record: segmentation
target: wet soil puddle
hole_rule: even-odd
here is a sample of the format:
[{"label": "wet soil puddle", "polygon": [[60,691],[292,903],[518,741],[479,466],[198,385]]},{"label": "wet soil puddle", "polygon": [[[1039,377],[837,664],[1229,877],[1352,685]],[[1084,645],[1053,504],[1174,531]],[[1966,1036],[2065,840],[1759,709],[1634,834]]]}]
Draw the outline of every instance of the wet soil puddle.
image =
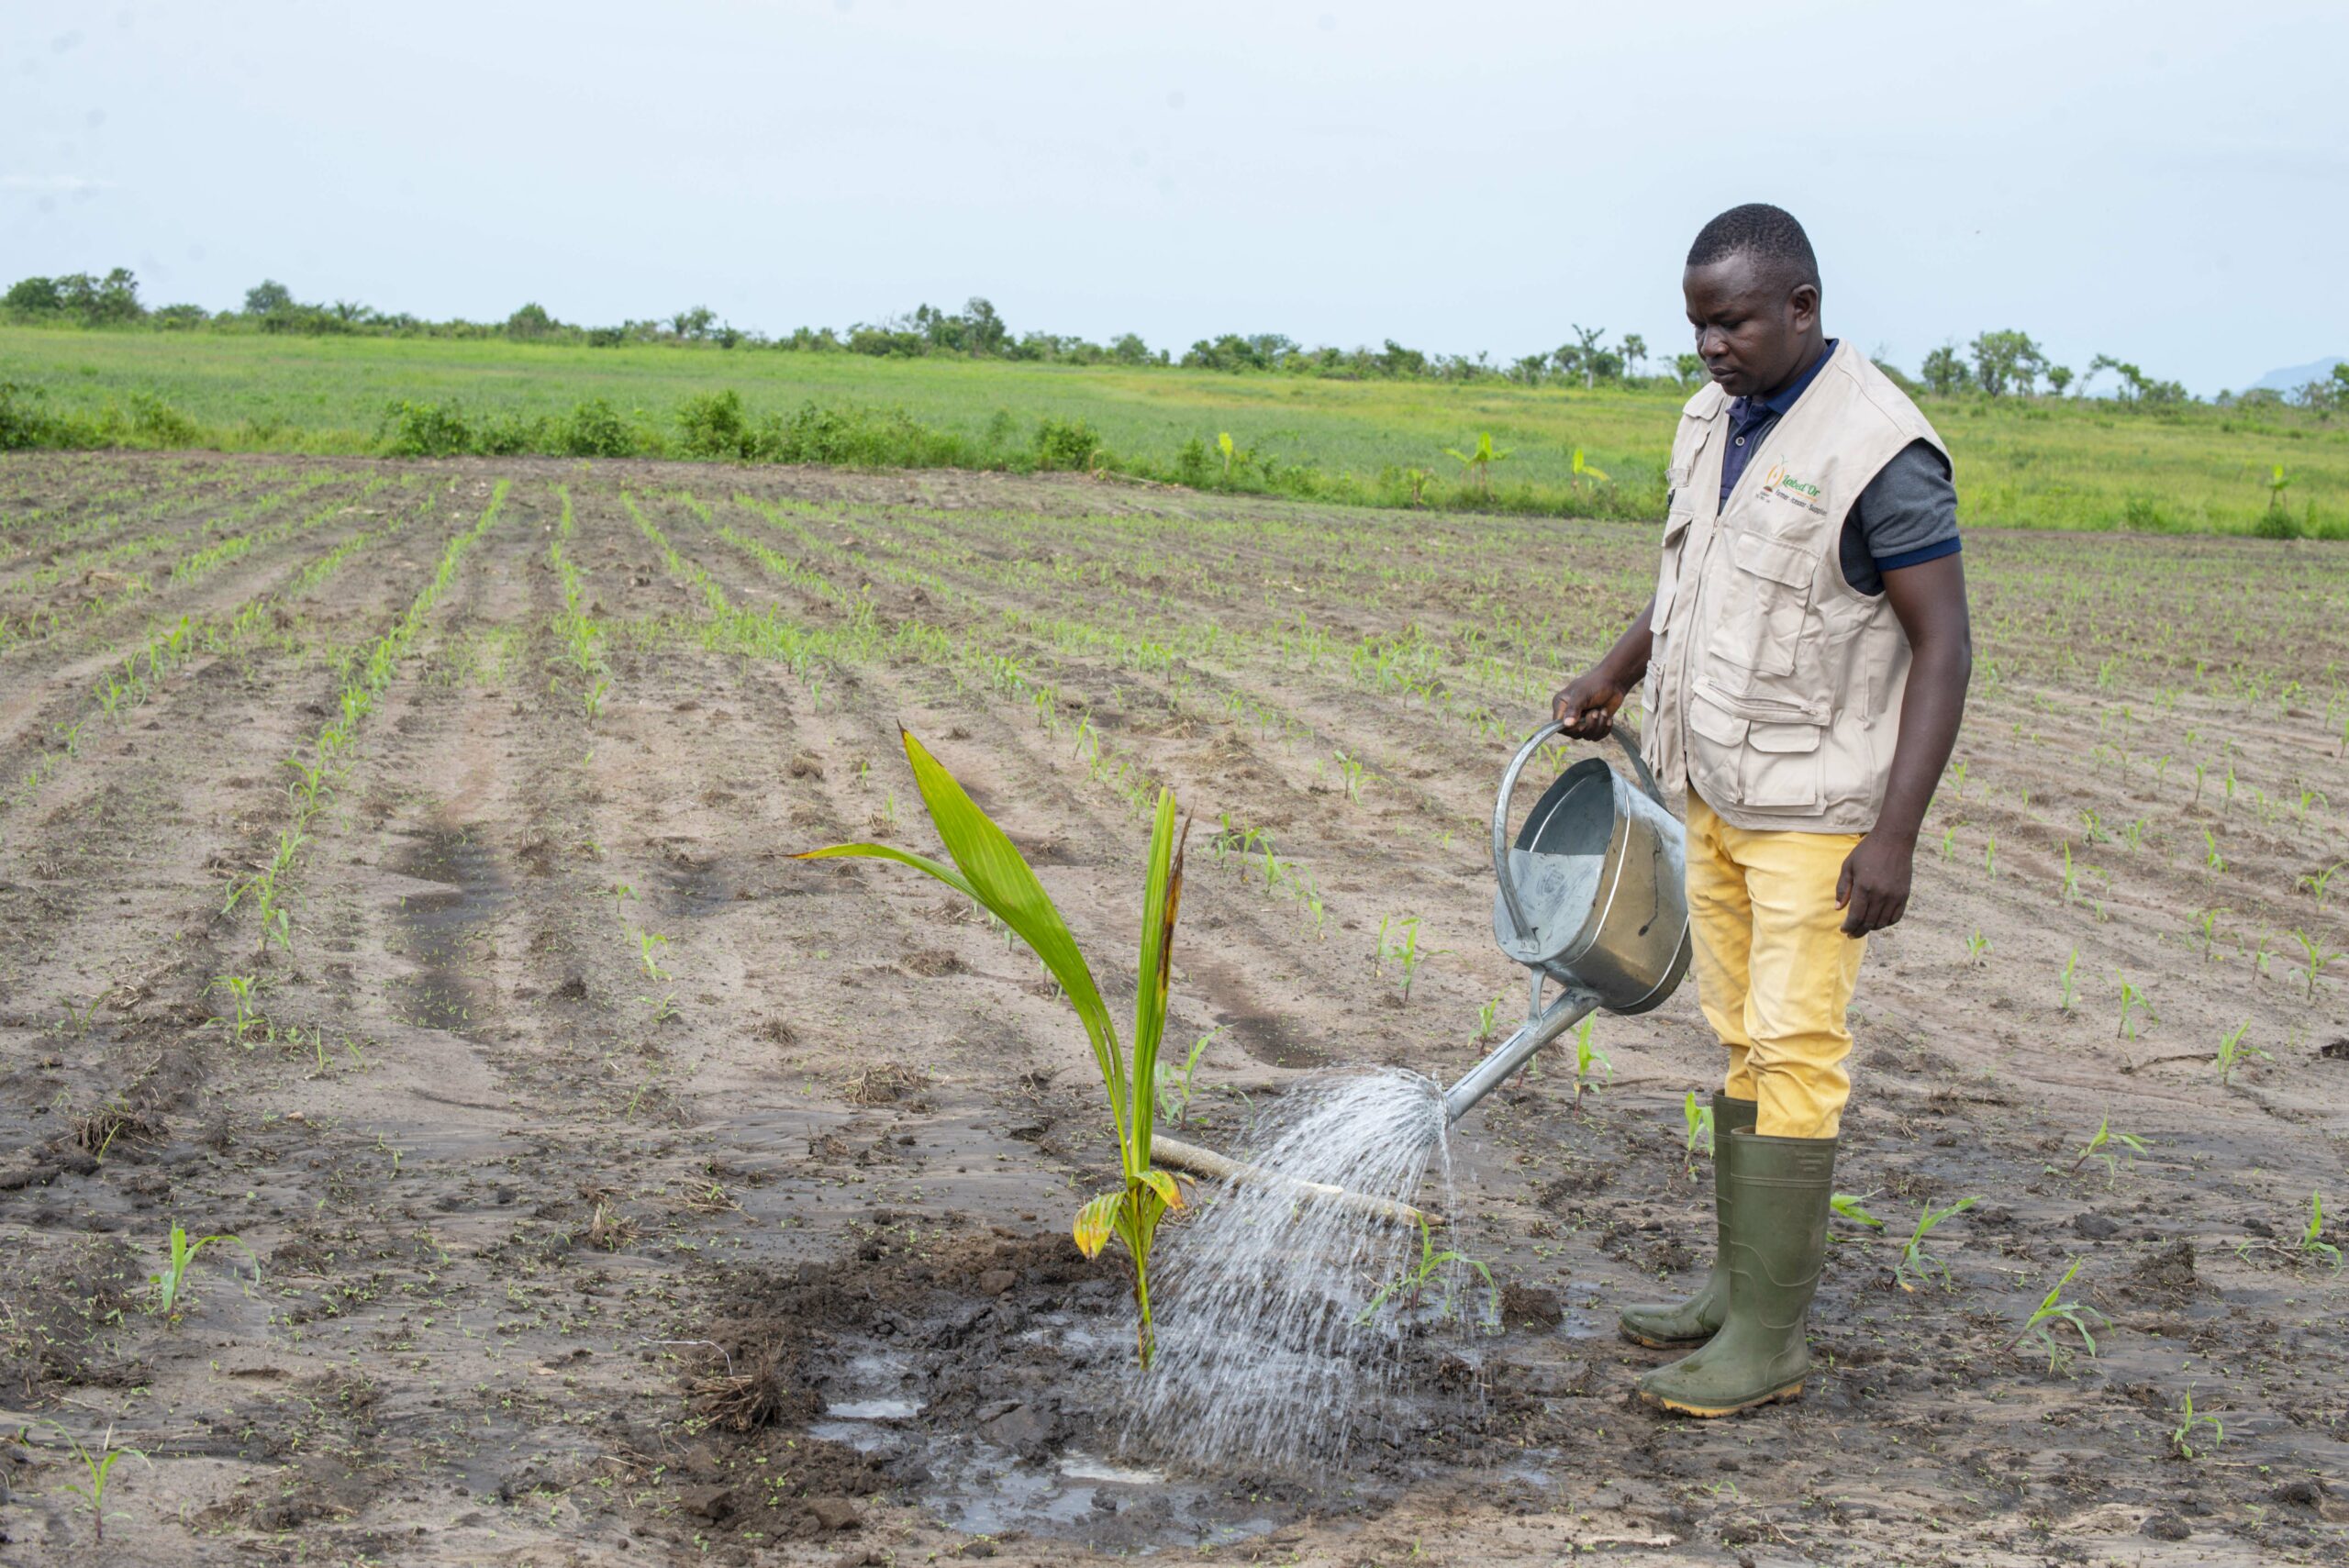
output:
[{"label": "wet soil puddle", "polygon": [[396,919],[416,972],[395,981],[392,991],[399,1015],[421,1027],[462,1034],[473,1027],[485,1012],[486,992],[478,978],[467,973],[467,950],[475,934],[494,918],[511,891],[492,849],[474,838],[470,828],[436,826],[417,833],[392,862],[392,869],[419,881],[442,884],[445,890],[411,893],[400,901]]},{"label": "wet soil puddle", "polygon": [[778,1451],[790,1453],[810,1486],[911,1500],[951,1530],[1005,1540],[1043,1536],[1115,1551],[1187,1551],[1259,1538],[1308,1516],[1376,1515],[1429,1472],[1428,1453],[1447,1456],[1443,1468],[1503,1462],[1494,1422],[1508,1401],[1484,1399],[1451,1367],[1422,1367],[1405,1425],[1358,1449],[1342,1481],[1325,1486],[1258,1469],[1207,1471],[1134,1449],[1123,1442],[1133,1393],[1131,1327],[1123,1275],[1107,1260],[1085,1262],[1060,1234],[1010,1238],[997,1233],[777,1273],[746,1269],[724,1276],[718,1318],[705,1327],[716,1353],[686,1379],[694,1412],[736,1436],[733,1459],[710,1479],[732,1484],[730,1526],[797,1535],[803,1523],[747,1504],[749,1479]]}]

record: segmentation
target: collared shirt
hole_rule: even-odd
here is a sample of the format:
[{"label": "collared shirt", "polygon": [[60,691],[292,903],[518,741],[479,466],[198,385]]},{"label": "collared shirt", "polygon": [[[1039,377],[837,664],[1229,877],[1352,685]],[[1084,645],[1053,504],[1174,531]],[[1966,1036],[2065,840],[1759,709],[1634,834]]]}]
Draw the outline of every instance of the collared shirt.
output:
[{"label": "collared shirt", "polygon": [[[1872,595],[1882,593],[1884,573],[1960,552],[1954,490],[1947,462],[1931,444],[1919,439],[1896,455],[1864,489],[1846,515],[1838,554],[1844,579],[1854,590]],[[1740,398],[1731,401],[1718,507],[1724,505],[1750,459],[1779,419],[1795,406],[1826,364],[1837,343],[1830,339],[1819,359],[1799,377],[1766,398]]]}]

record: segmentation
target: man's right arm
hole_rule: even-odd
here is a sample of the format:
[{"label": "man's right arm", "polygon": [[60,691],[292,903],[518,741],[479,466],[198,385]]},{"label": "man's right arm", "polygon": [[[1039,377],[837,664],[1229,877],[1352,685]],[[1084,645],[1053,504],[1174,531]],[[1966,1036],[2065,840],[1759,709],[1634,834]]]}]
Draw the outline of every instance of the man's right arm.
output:
[{"label": "man's right arm", "polygon": [[1646,673],[1652,651],[1651,618],[1653,608],[1653,597],[1617,641],[1593,667],[1557,693],[1553,698],[1553,721],[1564,724],[1569,737],[1596,740],[1609,734],[1613,716]]}]

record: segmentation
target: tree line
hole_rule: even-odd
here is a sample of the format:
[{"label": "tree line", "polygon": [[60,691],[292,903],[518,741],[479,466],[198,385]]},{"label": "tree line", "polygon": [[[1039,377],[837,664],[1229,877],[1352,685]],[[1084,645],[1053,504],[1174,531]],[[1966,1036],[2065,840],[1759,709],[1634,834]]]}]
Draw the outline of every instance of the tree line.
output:
[{"label": "tree line", "polygon": [[[923,305],[908,314],[836,329],[807,327],[775,337],[734,326],[704,305],[611,327],[562,322],[535,302],[524,304],[502,322],[433,321],[345,300],[326,304],[300,302],[284,284],[267,279],[247,291],[240,308],[215,313],[187,303],[150,308],[139,300],[135,274],[117,267],[106,273],[25,278],[0,295],[0,317],[20,323],[239,331],[313,336],[356,335],[478,339],[603,347],[640,344],[852,353],[896,358],[963,357],[1083,365],[1170,366],[1238,373],[1276,373],[1346,379],[1497,380],[1530,385],[1694,389],[1704,382],[1704,364],[1696,353],[1653,354],[1640,333],[1623,333],[1610,344],[1605,328],[1573,325],[1573,339],[1548,351],[1496,362],[1487,355],[1429,353],[1386,339],[1379,348],[1308,347],[1281,333],[1226,334],[1197,340],[1178,355],[1129,332],[1105,342],[1035,330],[1016,333],[986,298],[973,297],[957,312]],[[2157,409],[2196,401],[2180,383],[2149,375],[2134,363],[2099,353],[2083,375],[2053,361],[2026,332],[2001,328],[1933,349],[1913,377],[1878,357],[1878,366],[1915,396],[2009,398],[2086,396],[2108,371],[2110,395],[2122,405]],[[2349,365],[2288,395],[2221,393],[2221,404],[2288,402],[2327,412],[2349,406]]]}]

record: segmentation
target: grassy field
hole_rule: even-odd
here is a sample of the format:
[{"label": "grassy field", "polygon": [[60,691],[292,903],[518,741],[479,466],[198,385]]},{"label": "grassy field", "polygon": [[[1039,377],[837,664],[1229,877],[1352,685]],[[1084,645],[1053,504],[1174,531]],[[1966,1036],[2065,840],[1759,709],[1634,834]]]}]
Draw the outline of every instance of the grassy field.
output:
[{"label": "grassy field", "polygon": [[[1445,448],[1471,449],[1483,431],[1511,455],[1494,470],[1496,509],[1642,517],[1661,512],[1664,462],[1680,396],[1676,393],[1531,388],[1504,383],[1348,382],[1288,376],[660,347],[562,349],[486,341],[82,331],[0,328],[0,380],[39,390],[50,410],[94,417],[157,398],[194,425],[161,438],[128,429],[122,442],[325,454],[382,451],[384,410],[394,399],[462,406],[477,414],[560,420],[584,399],[605,398],[651,439],[676,439],[675,409],[688,397],[733,388],[755,416],[817,405],[891,406],[964,440],[985,461],[1019,465],[1041,419],[1086,420],[1125,472],[1166,478],[1186,440],[1214,445],[1220,431],[1275,463],[1273,479],[1252,472],[1232,488],[1387,504],[1408,498],[1405,468],[1435,470],[1426,499],[1451,507],[1482,501]],[[2308,534],[2349,538],[2349,427],[2291,412],[2193,408],[2163,415],[2133,414],[2101,402],[1936,402],[1927,409],[1956,456],[1963,517],[1970,525],[2154,532],[2241,532],[2266,512],[2274,465],[2285,467],[2288,511]],[[1571,459],[1578,448],[1608,481],[1575,478]]]}]

